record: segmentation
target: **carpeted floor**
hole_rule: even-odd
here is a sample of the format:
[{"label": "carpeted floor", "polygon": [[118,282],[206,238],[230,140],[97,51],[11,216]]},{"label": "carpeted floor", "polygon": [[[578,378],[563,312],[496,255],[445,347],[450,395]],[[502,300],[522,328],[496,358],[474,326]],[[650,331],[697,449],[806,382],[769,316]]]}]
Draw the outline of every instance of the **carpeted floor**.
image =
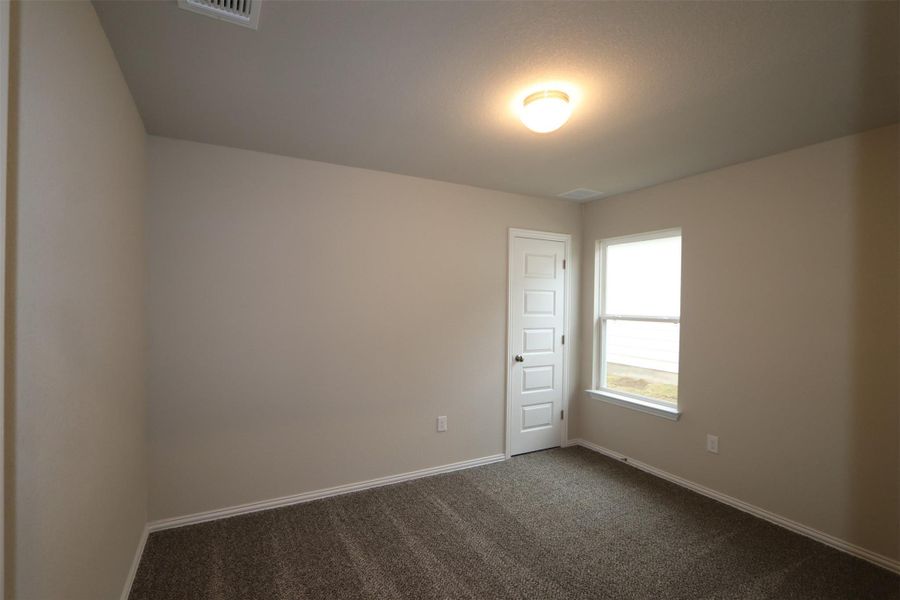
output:
[{"label": "carpeted floor", "polygon": [[583,448],[566,448],[521,456],[506,462],[279,509],[151,534],[129,600],[466,599],[634,599],[638,600],[789,599],[900,599],[900,577]]}]

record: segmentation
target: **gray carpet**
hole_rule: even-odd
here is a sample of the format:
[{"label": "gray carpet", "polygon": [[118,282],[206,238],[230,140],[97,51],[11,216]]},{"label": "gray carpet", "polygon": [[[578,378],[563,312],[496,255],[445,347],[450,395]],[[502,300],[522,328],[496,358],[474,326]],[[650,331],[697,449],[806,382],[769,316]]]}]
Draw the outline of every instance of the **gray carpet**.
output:
[{"label": "gray carpet", "polygon": [[129,600],[464,599],[614,599],[618,600],[707,599],[862,599],[900,599],[900,577],[588,450],[570,447],[522,456],[510,461],[333,498],[151,534]]}]

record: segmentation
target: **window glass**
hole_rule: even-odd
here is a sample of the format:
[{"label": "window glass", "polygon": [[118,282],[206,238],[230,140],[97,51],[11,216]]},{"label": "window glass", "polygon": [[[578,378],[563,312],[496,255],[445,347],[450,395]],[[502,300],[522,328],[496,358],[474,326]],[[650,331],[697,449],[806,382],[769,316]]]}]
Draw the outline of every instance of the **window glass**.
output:
[{"label": "window glass", "polygon": [[638,395],[673,404],[677,403],[678,393],[678,361],[680,325],[676,323],[614,320],[606,320],[606,387],[612,390]]},{"label": "window glass", "polygon": [[680,291],[681,237],[677,236],[607,245],[606,266],[606,298],[605,313],[617,315],[637,315],[676,316],[680,314]]}]

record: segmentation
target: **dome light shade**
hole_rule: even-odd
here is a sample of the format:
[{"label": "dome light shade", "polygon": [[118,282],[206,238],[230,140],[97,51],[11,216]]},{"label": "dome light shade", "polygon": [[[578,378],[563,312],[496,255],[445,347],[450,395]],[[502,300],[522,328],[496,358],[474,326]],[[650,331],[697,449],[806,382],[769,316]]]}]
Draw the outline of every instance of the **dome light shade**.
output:
[{"label": "dome light shade", "polygon": [[521,121],[531,130],[538,133],[547,133],[557,130],[567,122],[572,112],[569,95],[559,90],[546,90],[532,93],[524,99],[521,114]]}]

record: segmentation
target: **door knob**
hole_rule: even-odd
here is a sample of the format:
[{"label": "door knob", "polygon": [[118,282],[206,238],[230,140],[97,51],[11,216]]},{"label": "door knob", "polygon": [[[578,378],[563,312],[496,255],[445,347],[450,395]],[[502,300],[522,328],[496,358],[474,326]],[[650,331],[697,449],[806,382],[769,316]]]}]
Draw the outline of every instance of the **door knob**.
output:
[{"label": "door knob", "polygon": [[524,360],[523,356],[521,355],[516,355],[514,359],[517,362],[523,362]]}]

